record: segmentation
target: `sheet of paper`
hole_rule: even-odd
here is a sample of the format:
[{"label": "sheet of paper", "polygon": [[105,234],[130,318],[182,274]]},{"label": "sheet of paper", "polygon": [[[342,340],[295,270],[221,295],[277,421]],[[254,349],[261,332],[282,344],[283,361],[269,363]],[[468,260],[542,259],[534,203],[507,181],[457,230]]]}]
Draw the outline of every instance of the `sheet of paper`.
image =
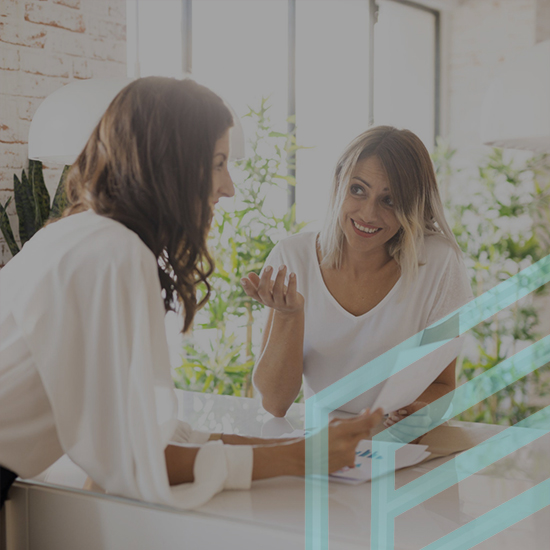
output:
[{"label": "sheet of paper", "polygon": [[[372,461],[383,458],[376,453],[373,457],[371,440],[361,440],[356,449],[356,462],[354,468],[345,468],[328,476],[331,481],[354,485],[366,482],[372,479]],[[408,467],[418,463],[430,455],[426,445],[408,444],[403,446],[396,452],[395,465],[396,470]],[[304,437],[304,430],[296,430],[293,432],[283,437]]]},{"label": "sheet of paper", "polygon": [[[372,441],[368,440],[361,440],[356,449],[356,463],[355,468],[346,468],[330,475],[329,478],[332,481],[354,485],[366,482],[372,479],[372,460],[381,460],[383,457],[378,454],[378,450],[373,457],[372,448]],[[420,462],[430,454],[427,450],[427,446],[407,444],[397,451],[395,465],[396,470],[411,466]]]},{"label": "sheet of paper", "polygon": [[[455,338],[437,349],[437,342],[416,347],[399,353],[393,375],[386,380],[372,406],[372,410],[381,407],[386,414],[408,405],[417,399],[422,393],[441,373],[460,352],[461,340]],[[400,370],[401,365],[409,365]]]}]

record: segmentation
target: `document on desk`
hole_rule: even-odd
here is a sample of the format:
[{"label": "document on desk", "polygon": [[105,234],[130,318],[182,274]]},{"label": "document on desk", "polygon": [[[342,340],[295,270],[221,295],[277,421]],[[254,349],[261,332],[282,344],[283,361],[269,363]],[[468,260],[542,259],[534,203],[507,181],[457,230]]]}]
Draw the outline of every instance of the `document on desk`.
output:
[{"label": "document on desk", "polygon": [[[329,480],[336,482],[355,485],[372,480],[372,460],[379,460],[383,458],[378,454],[378,450],[373,456],[371,440],[361,440],[356,448],[356,459],[354,468],[345,468],[329,475]],[[406,444],[399,448],[396,452],[392,450],[388,452],[395,452],[395,468],[396,470],[408,467],[419,463],[430,455],[426,445],[412,444]],[[285,437],[303,437],[309,432],[302,430],[296,430],[289,434],[285,434]]]},{"label": "document on desk", "polygon": [[[382,460],[382,457],[377,450],[373,455],[372,448],[372,441],[368,440],[361,440],[356,449],[356,462],[354,468],[345,468],[328,476],[330,480],[336,482],[355,485],[368,481],[372,479],[372,460]],[[396,452],[395,465],[396,470],[408,467],[418,463],[430,455],[425,445],[407,444],[402,447]]]}]

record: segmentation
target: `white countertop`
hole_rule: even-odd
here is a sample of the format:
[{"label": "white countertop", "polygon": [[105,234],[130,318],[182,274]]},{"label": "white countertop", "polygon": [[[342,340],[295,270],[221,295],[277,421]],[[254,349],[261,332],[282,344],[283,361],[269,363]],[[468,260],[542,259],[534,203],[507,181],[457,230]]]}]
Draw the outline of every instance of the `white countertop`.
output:
[{"label": "white countertop", "polygon": [[[419,549],[550,477],[550,433],[442,492],[398,517],[395,524],[396,549]],[[198,510],[191,512],[164,510],[169,513],[199,519],[223,540],[223,532],[228,533],[228,526],[236,526],[243,535],[238,548],[275,548],[283,543],[289,548],[304,548],[304,482],[302,478],[284,477],[254,482],[250,491],[224,491]],[[179,417],[191,423],[195,429],[255,436],[276,437],[303,427],[304,405],[293,405],[285,419],[276,419],[264,410],[258,400],[178,391]],[[330,548],[369,548],[370,530],[371,483],[355,486],[329,483],[329,526]],[[544,550],[550,548],[550,507],[547,507],[475,547],[485,550]],[[63,459],[48,472],[48,481],[74,488],[82,487],[83,473]],[[446,461],[447,456],[396,472],[396,489]],[[19,487],[49,487],[37,481],[18,482]],[[108,496],[93,496],[98,499],[129,503],[135,506],[135,502]],[[159,511],[162,507],[147,505],[149,509]],[[472,429],[477,429],[477,425],[467,424]],[[233,547],[227,539],[226,548]],[[495,433],[503,428],[494,426]]]}]

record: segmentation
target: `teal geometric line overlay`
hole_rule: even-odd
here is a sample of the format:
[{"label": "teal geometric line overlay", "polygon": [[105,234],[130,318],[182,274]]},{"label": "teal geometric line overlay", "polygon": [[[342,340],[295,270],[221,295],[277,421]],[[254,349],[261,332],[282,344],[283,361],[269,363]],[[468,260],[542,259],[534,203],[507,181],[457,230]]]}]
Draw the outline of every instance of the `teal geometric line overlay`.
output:
[{"label": "teal geometric line overlay", "polygon": [[464,525],[447,535],[425,547],[424,550],[468,550],[509,527],[550,505],[550,479],[547,479],[528,490]]},{"label": "teal geometric line overlay", "polygon": [[[394,458],[386,465],[379,466],[383,461],[373,461],[372,503],[371,524],[371,548],[394,550],[394,521],[396,517],[421,503],[526,445],[550,432],[550,406],[470,449],[465,451],[451,460],[395,491],[395,470],[389,470]],[[459,536],[461,540],[465,539],[471,546],[459,546],[456,548],[471,548],[480,535],[477,530],[483,531],[483,523],[469,524],[466,531]],[[376,441],[376,436],[373,441],[373,453],[376,449],[383,457],[388,454],[394,455],[395,451],[400,445],[389,443]],[[454,532],[458,538],[459,529],[445,537],[446,541],[451,541]],[[439,548],[437,541],[429,545],[433,548]]]},{"label": "teal geometric line overlay", "polygon": [[[328,550],[328,425],[330,413],[453,339],[550,281],[550,256],[547,256],[426,329],[408,339],[306,400],[306,425],[311,433],[306,439],[306,485],[305,534],[306,550]],[[547,361],[548,339],[544,338],[491,370],[457,389],[452,396],[452,412],[441,417],[426,428],[413,430],[408,441],[415,439],[455,415],[483,399],[522,377]],[[374,479],[372,483],[373,512],[372,527],[378,540],[372,547],[378,550],[393,549],[393,522],[384,522],[382,511],[388,512],[391,494],[384,485],[388,478],[394,478],[394,452],[402,446],[401,440],[396,444],[395,433],[390,427],[373,439],[373,449],[376,444],[385,460],[373,461],[373,472],[390,474]],[[456,484],[456,471],[453,478]]]}]

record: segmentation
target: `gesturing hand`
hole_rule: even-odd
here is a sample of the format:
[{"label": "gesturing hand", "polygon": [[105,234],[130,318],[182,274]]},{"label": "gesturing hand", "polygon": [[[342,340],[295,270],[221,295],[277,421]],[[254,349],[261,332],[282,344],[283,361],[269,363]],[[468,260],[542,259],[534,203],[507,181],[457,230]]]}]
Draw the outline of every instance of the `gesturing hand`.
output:
[{"label": "gesturing hand", "polygon": [[241,283],[246,294],[260,303],[282,313],[294,313],[303,311],[304,305],[304,299],[302,295],[297,292],[297,287],[296,274],[290,273],[288,288],[284,283],[287,269],[284,265],[279,268],[274,282],[270,279],[274,268],[268,265],[260,277],[254,273],[250,273],[248,276],[241,279]]}]

